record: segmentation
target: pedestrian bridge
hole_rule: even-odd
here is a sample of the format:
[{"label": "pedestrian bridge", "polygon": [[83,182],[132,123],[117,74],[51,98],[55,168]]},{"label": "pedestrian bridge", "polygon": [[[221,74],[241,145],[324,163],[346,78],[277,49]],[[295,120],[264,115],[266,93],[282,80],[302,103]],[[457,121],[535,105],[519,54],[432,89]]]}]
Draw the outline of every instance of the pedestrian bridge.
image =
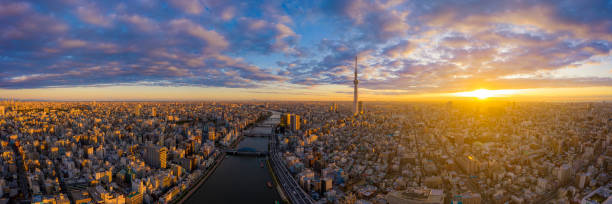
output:
[{"label": "pedestrian bridge", "polygon": [[226,153],[230,155],[247,156],[266,156],[268,155],[268,151],[257,151],[256,149],[248,147],[244,147],[236,150],[225,150],[225,154]]}]

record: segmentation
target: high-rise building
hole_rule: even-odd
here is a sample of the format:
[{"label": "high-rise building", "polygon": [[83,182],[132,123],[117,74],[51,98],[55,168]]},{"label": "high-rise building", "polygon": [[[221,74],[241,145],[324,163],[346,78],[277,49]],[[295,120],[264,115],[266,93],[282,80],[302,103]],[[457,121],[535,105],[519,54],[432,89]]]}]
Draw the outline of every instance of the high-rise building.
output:
[{"label": "high-rise building", "polygon": [[357,115],[359,110],[358,109],[358,86],[359,80],[358,82],[357,67],[357,55],[355,58],[355,63],[354,80],[354,94],[353,107],[353,111],[354,115]]},{"label": "high-rise building", "polygon": [[164,145],[165,141],[165,138],[163,132],[159,137],[158,145],[160,146],[164,146],[165,144]]},{"label": "high-rise building", "polygon": [[359,101],[358,104],[358,113],[360,114],[364,114],[365,110],[363,105],[363,101]]},{"label": "high-rise building", "polygon": [[142,106],[141,104],[138,104],[135,110],[135,114],[136,116],[140,116],[140,111],[142,110],[140,110]]},{"label": "high-rise building", "polygon": [[296,131],[300,129],[300,116],[298,115],[293,114],[292,116],[291,114],[290,121],[291,129],[294,131]]},{"label": "high-rise building", "polygon": [[163,147],[159,149],[160,164],[160,168],[166,168],[167,160],[167,148]]},{"label": "high-rise building", "polygon": [[0,106],[0,115],[2,115],[2,117],[5,113],[5,107],[4,106]]},{"label": "high-rise building", "polygon": [[157,168],[166,168],[167,156],[167,150],[165,147],[155,146],[148,146],[146,150],[145,158],[145,162],[150,166]]},{"label": "high-rise building", "polygon": [[215,141],[216,141],[216,133],[214,127],[210,127],[212,128],[209,128],[208,135],[208,140]]},{"label": "high-rise building", "polygon": [[323,194],[328,191],[332,189],[332,183],[333,179],[331,177],[327,177],[321,180],[322,183],[321,192]]},{"label": "high-rise building", "polygon": [[565,182],[569,179],[570,175],[571,168],[569,164],[564,164],[560,166],[558,170],[558,174],[557,178],[560,182],[564,183]]},{"label": "high-rise building", "polygon": [[462,168],[470,174],[472,175],[478,172],[479,170],[479,161],[474,157],[470,155],[470,156],[465,157],[461,157],[459,160],[459,166],[460,164]]},{"label": "high-rise building", "polygon": [[590,179],[590,174],[588,173],[580,173],[578,176],[577,180],[578,186],[581,190],[582,189],[586,186],[587,186]]},{"label": "high-rise building", "polygon": [[290,117],[291,119],[291,114],[287,113],[285,113],[281,115],[281,126],[288,127],[290,127],[290,122],[291,124]]},{"label": "high-rise building", "polygon": [[337,105],[338,104],[334,103],[330,106],[330,112],[337,112]]},{"label": "high-rise building", "polygon": [[128,195],[125,199],[125,203],[128,204],[141,204],[143,201],[143,197],[142,193],[137,192],[133,192],[129,194]]},{"label": "high-rise building", "polygon": [[151,111],[151,116],[156,117],[157,116],[156,109],[157,108],[152,108]]},{"label": "high-rise building", "polygon": [[455,142],[459,147],[463,146],[464,140],[464,135],[462,134],[459,134],[455,135]]},{"label": "high-rise building", "polygon": [[208,140],[213,141],[217,140],[217,138],[214,130],[212,131],[209,130],[208,133]]}]

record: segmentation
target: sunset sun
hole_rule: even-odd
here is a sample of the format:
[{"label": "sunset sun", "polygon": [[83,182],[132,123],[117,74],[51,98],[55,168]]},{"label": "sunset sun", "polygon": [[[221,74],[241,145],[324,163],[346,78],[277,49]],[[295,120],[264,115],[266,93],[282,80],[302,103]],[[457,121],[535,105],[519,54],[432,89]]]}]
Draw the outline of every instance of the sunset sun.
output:
[{"label": "sunset sun", "polygon": [[395,204],[418,203],[612,203],[612,0],[427,0],[134,0],[130,1],[70,0],[0,0],[0,181],[0,203],[131,203],[135,204],[264,203],[374,203]]},{"label": "sunset sun", "polygon": [[474,97],[479,99],[482,100],[492,97],[506,97],[516,93],[516,90],[493,90],[484,89],[480,89],[476,90],[467,92],[459,92],[452,95],[463,97]]}]

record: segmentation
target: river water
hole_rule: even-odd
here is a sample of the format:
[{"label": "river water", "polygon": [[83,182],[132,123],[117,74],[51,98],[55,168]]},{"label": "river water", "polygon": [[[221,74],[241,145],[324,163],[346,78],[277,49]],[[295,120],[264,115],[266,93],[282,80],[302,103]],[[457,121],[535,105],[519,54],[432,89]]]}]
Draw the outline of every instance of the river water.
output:
[{"label": "river water", "polygon": [[[198,190],[186,200],[186,204],[215,203],[273,203],[276,201],[283,202],[275,188],[268,188],[265,183],[270,182],[274,183],[272,176],[270,174],[265,157],[241,156],[226,156],[220,165]],[[248,147],[260,151],[268,151],[268,137],[245,137],[238,146],[237,149]],[[280,117],[279,113],[275,112],[270,118],[263,122],[264,124],[277,123]],[[259,166],[263,163],[264,167]]]}]

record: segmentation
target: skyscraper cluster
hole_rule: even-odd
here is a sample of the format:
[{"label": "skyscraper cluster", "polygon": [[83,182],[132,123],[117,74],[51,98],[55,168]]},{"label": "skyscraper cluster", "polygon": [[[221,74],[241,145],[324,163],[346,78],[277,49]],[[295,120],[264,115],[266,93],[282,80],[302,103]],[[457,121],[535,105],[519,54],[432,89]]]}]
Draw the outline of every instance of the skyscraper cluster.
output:
[{"label": "skyscraper cluster", "polygon": [[281,115],[280,125],[284,127],[288,130],[290,130],[296,132],[299,130],[300,130],[301,120],[299,115],[295,114],[287,113],[285,113]]}]

